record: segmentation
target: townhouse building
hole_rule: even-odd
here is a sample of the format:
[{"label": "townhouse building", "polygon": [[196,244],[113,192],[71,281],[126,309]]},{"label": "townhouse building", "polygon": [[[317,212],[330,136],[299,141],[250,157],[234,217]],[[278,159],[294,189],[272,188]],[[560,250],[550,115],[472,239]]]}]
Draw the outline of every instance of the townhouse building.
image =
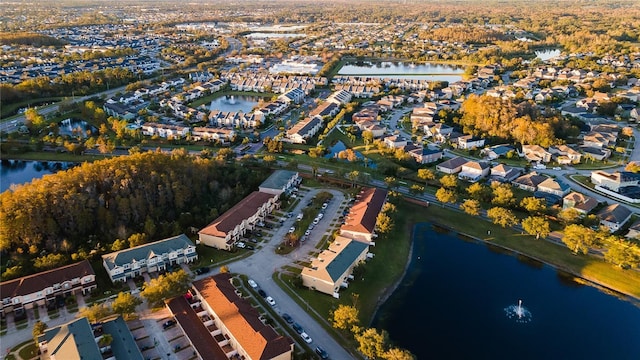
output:
[{"label": "townhouse building", "polygon": [[378,235],[375,232],[377,217],[381,210],[387,199],[387,191],[376,188],[365,188],[356,196],[356,200],[345,219],[345,223],[340,228],[340,235],[354,239],[369,242]]}]

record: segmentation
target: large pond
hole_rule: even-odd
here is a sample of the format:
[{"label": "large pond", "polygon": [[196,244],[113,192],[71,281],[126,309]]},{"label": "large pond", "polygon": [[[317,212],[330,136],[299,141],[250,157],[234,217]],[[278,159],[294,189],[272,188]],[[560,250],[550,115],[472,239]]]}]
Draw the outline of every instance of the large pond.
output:
[{"label": "large pond", "polygon": [[217,98],[211,101],[209,108],[211,110],[218,110],[226,112],[236,112],[241,111],[247,113],[251,111],[259,102],[260,98],[254,96],[236,95],[226,95]]},{"label": "large pond", "polygon": [[430,224],[418,224],[414,229],[414,247],[409,269],[399,288],[381,308],[372,326],[388,330],[392,341],[415,354],[419,359],[640,359],[640,308],[631,302],[574,281],[572,277],[535,261],[516,257],[478,242],[435,229]]},{"label": "large pond", "polygon": [[560,56],[561,52],[559,49],[544,49],[546,50],[535,51],[535,54],[537,58],[543,61],[544,61]]},{"label": "large pond", "polygon": [[64,120],[59,123],[59,135],[66,135],[74,137],[79,137],[86,138],[88,135],[97,133],[98,129],[94,126],[90,124],[83,120],[72,118]]},{"label": "large pond", "polygon": [[61,170],[65,170],[77,165],[76,163],[64,162],[33,161],[13,160],[2,160],[0,163],[0,193],[10,189],[12,185],[18,185],[28,183],[34,179],[39,178],[47,174],[51,174]]},{"label": "large pond", "polygon": [[[326,150],[329,152],[323,157],[328,158],[333,158],[338,159],[338,154],[343,151],[347,149],[347,146],[340,140]],[[369,160],[361,153],[357,151],[353,151],[356,157],[364,166],[371,168],[376,168],[376,164]],[[344,159],[340,159],[340,161],[349,161]],[[366,163],[365,161],[366,158]]]},{"label": "large pond", "polygon": [[339,75],[367,76],[371,77],[388,78],[415,79],[423,79],[437,81],[444,81],[453,82],[461,80],[464,72],[464,68],[459,66],[445,64],[423,63],[418,64],[410,63],[380,62],[359,62],[357,63],[346,63],[338,72]]}]

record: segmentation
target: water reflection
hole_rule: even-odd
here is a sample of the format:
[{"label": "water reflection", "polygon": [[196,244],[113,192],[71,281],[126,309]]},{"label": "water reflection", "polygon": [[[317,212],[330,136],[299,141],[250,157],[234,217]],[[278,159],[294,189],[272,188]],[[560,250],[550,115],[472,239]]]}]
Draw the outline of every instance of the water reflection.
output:
[{"label": "water reflection", "polygon": [[83,120],[74,118],[70,118],[65,120],[64,120],[59,123],[59,134],[64,135],[85,138],[97,132],[98,129],[94,126]]},{"label": "water reflection", "polygon": [[66,170],[78,165],[77,163],[65,162],[11,160],[3,159],[0,163],[0,192],[4,192],[14,186],[31,182],[34,179],[40,178],[45,175],[55,173],[59,171]]}]

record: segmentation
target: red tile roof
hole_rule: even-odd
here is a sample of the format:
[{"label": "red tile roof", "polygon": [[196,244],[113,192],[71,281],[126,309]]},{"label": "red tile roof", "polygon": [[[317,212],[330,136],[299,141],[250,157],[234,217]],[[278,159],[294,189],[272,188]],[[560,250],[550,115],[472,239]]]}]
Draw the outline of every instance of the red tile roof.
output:
[{"label": "red tile roof", "polygon": [[189,303],[182,295],[167,301],[167,305],[202,359],[205,360],[228,360],[227,356],[214,339],[209,331],[202,322],[196,313],[191,307]]},{"label": "red tile roof", "polygon": [[214,276],[196,281],[193,285],[198,291],[203,299],[213,310],[239,344],[247,353],[251,359],[272,359],[286,353],[292,353],[293,342],[290,338],[277,334],[273,328],[264,324],[258,319],[259,313],[250,303],[235,294],[235,287],[230,283],[231,276],[227,273],[222,273]]},{"label": "red tile roof", "polygon": [[232,230],[243,221],[256,214],[257,210],[271,198],[275,195],[258,191],[254,191],[238,203],[200,231],[199,233],[212,236],[225,237],[228,232]]},{"label": "red tile roof", "polygon": [[376,188],[364,188],[359,195],[359,199],[355,202],[350,211],[345,224],[341,226],[341,230],[356,232],[371,233],[374,231],[378,215],[382,208],[387,196],[387,192],[388,191]]},{"label": "red tile roof", "polygon": [[[0,298],[4,298],[20,296],[34,293],[53,286],[55,284],[59,284],[89,275],[95,275],[95,274],[88,260],[83,260],[81,262],[34,274],[0,283]],[[93,285],[95,282],[88,284],[82,284],[85,286]]]}]

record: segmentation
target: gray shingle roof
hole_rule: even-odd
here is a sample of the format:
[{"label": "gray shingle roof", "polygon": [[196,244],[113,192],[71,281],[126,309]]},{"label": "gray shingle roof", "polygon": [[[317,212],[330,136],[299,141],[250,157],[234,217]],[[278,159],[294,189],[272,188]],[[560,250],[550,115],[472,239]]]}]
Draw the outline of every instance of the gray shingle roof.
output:
[{"label": "gray shingle roof", "polygon": [[184,234],[182,234],[177,236],[127,249],[107,254],[102,256],[104,263],[108,266],[110,270],[117,266],[121,266],[124,264],[131,263],[134,259],[137,261],[144,260],[180,249],[185,249],[190,246],[194,246],[193,242]]}]

